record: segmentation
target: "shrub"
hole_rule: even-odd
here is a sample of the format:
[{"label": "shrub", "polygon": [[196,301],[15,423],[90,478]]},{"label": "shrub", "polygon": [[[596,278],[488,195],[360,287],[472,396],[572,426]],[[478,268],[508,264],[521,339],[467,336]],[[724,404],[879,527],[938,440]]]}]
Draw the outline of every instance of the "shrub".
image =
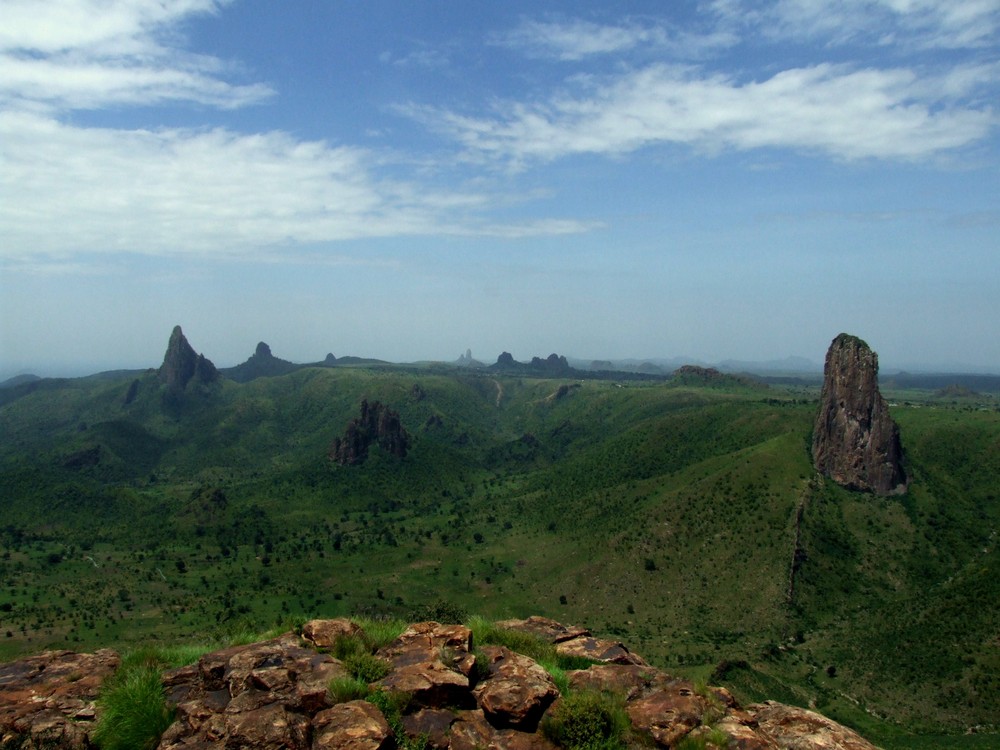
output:
[{"label": "shrub", "polygon": [[150,750],[157,745],[160,737],[173,721],[173,713],[167,706],[158,669],[146,663],[132,664],[123,663],[117,673],[107,680],[101,692],[99,703],[103,710],[94,733],[95,742],[103,750]]},{"label": "shrub", "polygon": [[632,726],[625,710],[623,697],[614,694],[589,691],[581,691],[568,694],[542,722],[542,731],[553,742],[568,750],[618,750],[625,745]]}]

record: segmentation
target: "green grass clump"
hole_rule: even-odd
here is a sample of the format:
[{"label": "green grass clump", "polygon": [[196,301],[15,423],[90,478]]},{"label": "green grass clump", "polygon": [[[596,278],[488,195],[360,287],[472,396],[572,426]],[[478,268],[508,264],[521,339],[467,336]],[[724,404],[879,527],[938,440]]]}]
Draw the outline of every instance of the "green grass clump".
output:
[{"label": "green grass clump", "polygon": [[365,684],[369,684],[380,680],[391,672],[392,667],[389,662],[372,654],[360,653],[349,657],[344,660],[344,665],[356,679]]},{"label": "green grass clump", "polygon": [[173,711],[167,706],[161,681],[160,670],[144,661],[124,663],[115,675],[109,678],[102,690],[99,703],[102,710],[94,734],[94,740],[102,750],[150,750],[156,746],[162,734],[173,722]]},{"label": "green grass clump", "polygon": [[330,681],[329,688],[329,695],[332,702],[336,704],[367,698],[371,692],[368,684],[355,677],[338,677]]},{"label": "green grass clump", "polygon": [[510,650],[533,659],[539,663],[544,662],[557,665],[559,659],[554,645],[541,638],[530,634],[499,627],[494,623],[480,616],[473,616],[466,623],[473,633],[473,642],[479,645],[494,645],[506,647]]},{"label": "green grass clump", "polygon": [[617,694],[589,691],[581,691],[566,695],[561,702],[543,721],[541,727],[543,732],[551,741],[567,750],[619,750],[626,746],[631,728],[631,723],[625,710],[623,697]]},{"label": "green grass clump", "polygon": [[408,693],[393,693],[382,690],[375,690],[368,695],[366,700],[376,706],[382,713],[395,737],[398,750],[426,750],[429,742],[425,736],[411,738],[406,734],[402,721],[402,716],[410,701],[411,697]]},{"label": "green grass clump", "polygon": [[705,750],[708,748],[724,748],[728,747],[729,737],[725,732],[717,728],[710,728],[705,732],[701,732],[694,736],[690,735],[685,736],[677,745],[677,750]]},{"label": "green grass clump", "polygon": [[364,632],[365,640],[370,650],[375,651],[388,645],[397,639],[408,627],[408,623],[403,620],[392,618],[352,618],[352,622],[361,627]]},{"label": "green grass clump", "polygon": [[[331,652],[334,657],[342,662],[354,678],[362,683],[367,684],[378,681],[387,675],[391,670],[391,663],[373,654],[377,647],[367,630],[363,633],[340,636],[334,641]],[[387,637],[387,632],[381,632],[381,638]]]}]

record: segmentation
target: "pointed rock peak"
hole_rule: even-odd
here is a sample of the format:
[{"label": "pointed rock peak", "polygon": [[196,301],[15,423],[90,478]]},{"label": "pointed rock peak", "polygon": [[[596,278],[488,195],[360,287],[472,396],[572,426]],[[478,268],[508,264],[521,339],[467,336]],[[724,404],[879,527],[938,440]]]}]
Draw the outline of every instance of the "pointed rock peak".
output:
[{"label": "pointed rock peak", "polygon": [[902,464],[902,451],[898,427],[889,414],[888,407],[878,388],[878,355],[859,337],[843,333],[833,340],[826,356],[822,394],[813,433],[812,450],[815,469],[847,488],[882,495],[903,494],[906,490],[906,478]]},{"label": "pointed rock peak", "polygon": [[183,390],[192,379],[196,378],[202,382],[213,382],[219,378],[219,373],[213,364],[205,357],[196,353],[183,334],[181,327],[177,324],[172,331],[164,357],[163,362],[158,372],[159,379],[172,389]]},{"label": "pointed rock peak", "polygon": [[259,342],[256,348],[254,356],[261,358],[271,358],[272,354],[269,346],[264,342]]}]

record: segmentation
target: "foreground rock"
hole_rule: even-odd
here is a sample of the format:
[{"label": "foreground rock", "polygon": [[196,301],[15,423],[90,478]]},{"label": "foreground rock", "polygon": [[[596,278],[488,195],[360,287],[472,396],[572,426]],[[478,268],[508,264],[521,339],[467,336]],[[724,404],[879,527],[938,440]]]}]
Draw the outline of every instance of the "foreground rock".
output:
[{"label": "foreground rock", "polygon": [[[225,750],[237,748],[276,750],[392,750],[410,742],[437,750],[556,750],[544,729],[564,703],[549,673],[532,659],[501,646],[474,644],[470,628],[433,622],[415,623],[376,654],[391,670],[367,689],[382,693],[375,702],[352,697],[336,704],[329,689],[331,679],[348,677],[348,666],[320,650],[321,643],[337,648],[337,638],[365,638],[348,620],[313,620],[304,627],[302,636],[290,633],[269,641],[225,649],[204,655],[196,664],[164,673],[163,683],[168,702],[175,710],[175,720],[161,738],[158,750]],[[625,740],[637,746],[671,748],[688,737],[707,748],[751,750],[875,750],[872,745],[852,731],[813,712],[772,702],[742,707],[722,688],[701,688],[647,665],[624,649],[633,662],[608,661],[566,673],[572,692],[614,693],[627,714],[633,736]],[[0,667],[0,727],[5,748],[90,748],[98,685],[118,666],[115,653],[106,650],[89,656],[58,651]],[[581,641],[603,643],[584,630],[541,618],[507,622],[510,627],[559,645]],[[611,656],[620,643],[591,650]]]},{"label": "foreground rock", "polygon": [[27,747],[88,748],[92,746],[89,739],[96,715],[95,703],[102,682],[118,668],[120,660],[115,651],[101,650],[93,654],[79,654],[67,651],[52,651],[15,662],[0,665],[0,747]]},{"label": "foreground rock", "polygon": [[902,462],[902,451],[898,427],[889,414],[888,407],[878,388],[878,356],[860,338],[842,333],[833,340],[826,356],[823,388],[812,440],[812,455],[816,470],[847,488],[885,496],[905,493],[907,484]]}]

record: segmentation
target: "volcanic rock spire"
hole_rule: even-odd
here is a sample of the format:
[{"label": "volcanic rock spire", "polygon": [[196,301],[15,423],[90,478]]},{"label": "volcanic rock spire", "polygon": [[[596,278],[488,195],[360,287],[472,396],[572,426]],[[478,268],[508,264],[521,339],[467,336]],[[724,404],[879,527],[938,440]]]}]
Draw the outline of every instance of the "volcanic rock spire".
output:
[{"label": "volcanic rock spire", "polygon": [[158,371],[159,378],[172,390],[182,391],[192,379],[204,383],[219,381],[220,375],[213,363],[202,355],[196,353],[184,336],[180,325],[174,327],[168,343],[163,362]]},{"label": "volcanic rock spire", "polygon": [[902,451],[898,427],[889,415],[888,406],[878,390],[878,355],[860,338],[842,332],[833,340],[826,356],[823,387],[812,439],[812,455],[816,470],[847,488],[885,496],[906,493],[907,482],[902,463]]}]

